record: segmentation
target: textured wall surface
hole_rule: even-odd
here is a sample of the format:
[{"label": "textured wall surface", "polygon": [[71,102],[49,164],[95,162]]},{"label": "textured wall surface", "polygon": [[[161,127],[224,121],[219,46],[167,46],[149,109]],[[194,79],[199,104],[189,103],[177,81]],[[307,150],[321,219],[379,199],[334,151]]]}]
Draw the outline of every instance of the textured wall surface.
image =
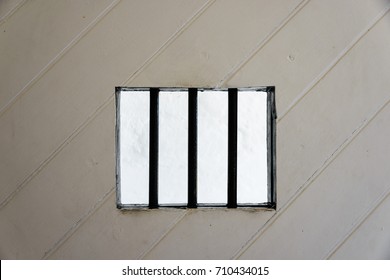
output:
[{"label": "textured wall surface", "polygon": [[[81,1],[59,0],[3,0],[0,4],[0,259],[230,259],[367,259],[390,258],[390,174],[388,164],[390,157],[390,105],[390,23],[390,0],[164,0],[87,0]],[[277,184],[278,202],[276,211],[207,209],[184,210],[120,211],[115,207],[115,86],[160,86],[239,87],[276,85],[277,125]]]}]

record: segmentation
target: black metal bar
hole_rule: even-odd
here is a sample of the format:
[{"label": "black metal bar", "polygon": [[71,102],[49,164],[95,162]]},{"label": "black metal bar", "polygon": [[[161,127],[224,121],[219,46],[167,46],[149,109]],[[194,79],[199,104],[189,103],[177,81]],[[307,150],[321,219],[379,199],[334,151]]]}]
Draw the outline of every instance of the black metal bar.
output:
[{"label": "black metal bar", "polygon": [[158,208],[158,145],[159,141],[158,132],[158,112],[159,88],[150,88],[150,120],[149,143],[149,208]]},{"label": "black metal bar", "polygon": [[197,88],[189,88],[188,91],[188,208],[197,208]]},{"label": "black metal bar", "polygon": [[123,206],[121,202],[121,198],[120,175],[120,126],[120,100],[121,88],[117,87],[115,89],[116,112],[116,126],[115,130],[116,148],[116,205],[118,209],[121,209]]},{"label": "black metal bar", "polygon": [[238,117],[237,113],[238,103],[238,93],[237,88],[229,88],[228,91],[228,199],[227,208],[237,208],[237,127]]},{"label": "black metal bar", "polygon": [[275,87],[267,87],[267,146],[268,156],[267,154],[268,162],[268,202],[270,208],[276,209],[276,117],[277,119],[275,100]]}]

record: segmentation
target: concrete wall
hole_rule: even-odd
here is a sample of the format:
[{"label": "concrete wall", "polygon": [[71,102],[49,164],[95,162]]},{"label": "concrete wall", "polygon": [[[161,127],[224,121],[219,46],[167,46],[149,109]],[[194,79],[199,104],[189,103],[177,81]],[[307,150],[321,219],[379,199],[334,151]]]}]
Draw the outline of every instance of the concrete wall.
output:
[{"label": "concrete wall", "polygon": [[[245,259],[351,259],[390,258],[390,174],[388,164],[390,157],[390,105],[390,17],[388,0],[187,0],[124,0],[46,1],[5,0],[0,3],[0,258],[5,259],[216,259],[240,258]],[[173,86],[226,87],[275,85],[278,115],[277,130],[277,182],[278,202],[276,211],[207,209],[187,210],[120,211],[115,208],[115,119],[114,86]]]}]

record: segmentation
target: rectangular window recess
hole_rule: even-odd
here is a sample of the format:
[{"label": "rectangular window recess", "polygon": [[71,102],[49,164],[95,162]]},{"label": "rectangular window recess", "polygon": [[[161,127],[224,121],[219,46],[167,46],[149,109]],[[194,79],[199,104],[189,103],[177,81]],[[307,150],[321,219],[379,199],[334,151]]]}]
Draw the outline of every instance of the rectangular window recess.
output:
[{"label": "rectangular window recess", "polygon": [[276,153],[275,149],[276,129],[275,87],[257,87],[218,89],[198,88],[140,88],[116,87],[116,173],[117,205],[118,209],[177,207],[181,208],[218,207],[236,208],[241,207],[253,207],[276,208]]}]

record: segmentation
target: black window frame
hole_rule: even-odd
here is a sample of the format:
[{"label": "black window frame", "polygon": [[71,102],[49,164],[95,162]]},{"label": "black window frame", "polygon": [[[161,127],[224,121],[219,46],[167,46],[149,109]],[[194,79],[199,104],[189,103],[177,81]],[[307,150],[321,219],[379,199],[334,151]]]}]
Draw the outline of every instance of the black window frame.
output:
[{"label": "black window frame", "polygon": [[[277,117],[275,99],[275,86],[265,86],[263,87],[216,88],[207,88],[163,87],[115,87],[116,118],[115,140],[116,164],[116,205],[118,209],[193,208],[259,208],[276,209],[276,121]],[[197,96],[199,91],[226,91],[228,95],[228,184],[227,189],[228,195],[227,204],[216,205],[212,204],[201,204],[197,203],[197,108],[198,100]],[[160,91],[179,91],[183,92],[187,91],[188,97],[188,168],[188,198],[187,205],[158,205],[158,97]],[[267,95],[267,188],[268,202],[255,204],[237,204],[237,189],[236,185],[237,169],[237,105],[238,93],[241,91],[252,91],[261,92]],[[149,204],[121,204],[120,167],[120,94],[128,91],[149,91],[150,97],[149,158]]]}]

